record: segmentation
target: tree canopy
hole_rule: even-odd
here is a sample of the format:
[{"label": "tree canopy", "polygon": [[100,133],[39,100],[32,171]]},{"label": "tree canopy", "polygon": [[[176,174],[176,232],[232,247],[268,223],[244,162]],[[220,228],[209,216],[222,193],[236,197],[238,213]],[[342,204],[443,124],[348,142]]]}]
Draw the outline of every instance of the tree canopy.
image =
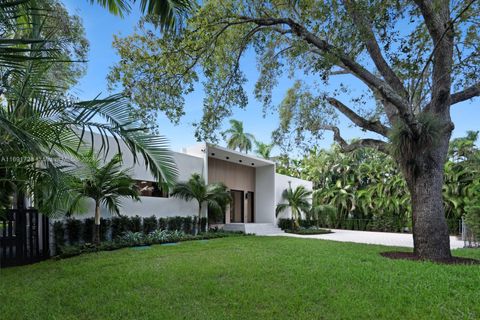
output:
[{"label": "tree canopy", "polygon": [[[112,70],[109,82],[122,84],[135,102],[146,102],[147,111],[163,110],[175,122],[183,113],[184,95],[190,93],[201,78],[205,93],[203,117],[198,124],[197,138],[211,138],[224,118],[230,116],[234,107],[246,107],[247,97],[244,86],[246,79],[240,63],[243,55],[253,50],[256,56],[259,74],[254,93],[265,109],[278,110],[281,120],[277,135],[280,141],[290,132],[295,132],[296,141],[305,141],[305,136],[319,138],[324,128],[333,130],[337,140],[347,147],[334,124],[337,111],[343,113],[357,126],[386,137],[394,119],[400,119],[414,130],[418,124],[414,114],[433,108],[435,103],[431,98],[432,86],[436,83],[432,61],[438,59],[442,48],[436,45],[442,37],[451,36],[455,44],[456,52],[452,56],[452,88],[459,91],[452,95],[451,105],[478,95],[479,54],[478,49],[479,35],[476,27],[480,14],[479,4],[474,2],[451,1],[448,12],[436,12],[429,1],[377,1],[367,4],[348,1],[225,1],[211,0],[205,2],[200,10],[187,21],[187,26],[180,36],[159,35],[142,23],[133,35],[115,40],[114,44],[122,59]],[[284,73],[291,77],[293,85],[280,105],[272,105],[272,91]],[[306,83],[297,78],[300,72],[315,76],[316,82]],[[379,140],[370,139],[355,142],[358,144],[385,147]],[[436,25],[440,16],[450,19],[445,27]],[[341,77],[340,86],[330,86],[331,77]],[[347,86],[354,78],[360,89],[355,91]]]}]

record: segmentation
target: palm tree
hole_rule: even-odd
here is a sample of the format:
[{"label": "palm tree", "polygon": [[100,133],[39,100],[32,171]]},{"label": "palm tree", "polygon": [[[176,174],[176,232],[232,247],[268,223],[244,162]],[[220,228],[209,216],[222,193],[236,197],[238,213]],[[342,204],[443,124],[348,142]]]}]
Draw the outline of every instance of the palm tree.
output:
[{"label": "palm tree", "polygon": [[[64,90],[52,86],[46,79],[48,72],[55,64],[65,62],[59,61],[56,50],[48,48],[48,32],[43,32],[43,19],[48,19],[49,12],[36,5],[36,1],[12,1],[0,3],[0,27],[3,31],[0,46],[0,146],[0,186],[5,193],[0,198],[0,210],[10,208],[12,196],[16,194],[19,200],[18,207],[23,206],[25,195],[32,196],[35,190],[50,189],[48,194],[52,199],[42,199],[38,192],[35,196],[36,203],[53,204],[58,196],[56,189],[65,191],[62,181],[68,180],[68,175],[63,173],[65,163],[57,161],[67,155],[78,157],[88,148],[93,149],[94,145],[86,146],[85,141],[92,141],[95,133],[101,136],[102,143],[100,150],[106,152],[111,148],[108,137],[114,136],[115,145],[120,150],[121,142],[133,153],[135,163],[141,157],[156,179],[171,185],[175,184],[177,173],[176,165],[164,137],[150,135],[139,119],[131,118],[134,110],[123,95],[114,95],[107,98],[80,102],[66,97]],[[48,188],[39,188],[44,183],[49,183]],[[15,38],[20,31],[22,39]]]},{"label": "palm tree", "polygon": [[291,184],[290,184],[289,188],[285,189],[282,194],[282,199],[287,203],[281,203],[277,205],[276,210],[276,216],[278,217],[279,214],[290,208],[291,212],[292,224],[292,229],[298,228],[298,220],[301,216],[302,213],[308,214],[310,210],[311,206],[310,200],[312,192],[308,190],[303,186],[299,186],[294,189],[291,188]]},{"label": "palm tree", "polygon": [[223,132],[224,135],[230,135],[226,139],[227,147],[234,150],[238,148],[240,152],[248,153],[252,148],[252,141],[255,140],[253,135],[249,133],[244,133],[243,122],[234,119],[230,119],[231,128]]},{"label": "palm tree", "polygon": [[267,144],[262,142],[256,141],[255,140],[255,144],[257,148],[255,151],[255,153],[265,159],[269,160],[271,156],[270,153],[274,146],[274,144]]},{"label": "palm tree", "polygon": [[221,211],[225,204],[231,202],[231,196],[227,187],[222,183],[212,183],[207,185],[202,177],[198,173],[194,173],[187,182],[177,183],[174,187],[171,196],[189,201],[195,199],[198,203],[197,233],[200,228],[200,221],[202,214],[202,209],[205,204],[211,209]]},{"label": "palm tree", "polygon": [[[180,17],[185,15],[192,9],[195,4],[195,0],[139,0],[142,13],[149,15],[155,16],[159,18],[159,23],[162,28],[171,28],[176,26]],[[138,0],[87,0],[91,3],[96,3],[108,9],[110,13],[117,15],[122,17],[130,12],[131,8],[131,4],[136,4]]]},{"label": "palm tree", "polygon": [[77,204],[82,198],[89,198],[94,200],[95,204],[95,230],[92,241],[98,245],[100,242],[100,208],[102,204],[108,209],[110,213],[119,215],[120,202],[120,198],[130,198],[136,201],[140,201],[139,192],[134,181],[129,174],[129,170],[122,170],[122,157],[118,154],[109,161],[102,165],[102,160],[94,155],[93,152],[89,152],[84,158],[80,170],[75,173],[80,176],[73,185],[73,190],[78,193],[76,200]]}]

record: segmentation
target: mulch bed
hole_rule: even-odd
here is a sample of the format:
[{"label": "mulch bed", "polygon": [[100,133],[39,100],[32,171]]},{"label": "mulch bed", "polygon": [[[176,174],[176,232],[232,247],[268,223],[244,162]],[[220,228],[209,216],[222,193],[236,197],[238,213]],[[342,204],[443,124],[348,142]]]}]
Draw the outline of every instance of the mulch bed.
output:
[{"label": "mulch bed", "polygon": [[[447,259],[432,261],[440,264],[457,265],[480,265],[480,260],[470,258],[458,257],[452,257],[451,259]],[[422,259],[417,256],[412,252],[399,252],[393,251],[391,252],[385,252],[379,253],[384,257],[391,259],[411,260],[414,261],[428,261],[423,259]]]}]

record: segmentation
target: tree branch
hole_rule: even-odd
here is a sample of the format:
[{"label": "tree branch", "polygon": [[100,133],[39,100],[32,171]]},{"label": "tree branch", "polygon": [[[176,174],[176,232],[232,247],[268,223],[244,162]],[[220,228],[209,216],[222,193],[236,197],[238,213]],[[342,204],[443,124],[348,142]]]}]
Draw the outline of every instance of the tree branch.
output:
[{"label": "tree branch", "polygon": [[425,21],[428,30],[435,43],[436,42],[439,42],[441,37],[445,30],[444,29],[445,27],[442,21],[442,17],[434,7],[434,4],[429,0],[415,0],[415,2],[419,8]]},{"label": "tree branch", "polygon": [[372,59],[376,67],[382,76],[393,89],[400,93],[403,97],[407,98],[408,94],[402,82],[391,68],[384,58],[373,31],[371,27],[371,23],[361,11],[361,9],[356,6],[354,2],[350,0],[346,0],[344,1],[347,11],[352,18],[357,28],[370,56]]},{"label": "tree branch", "polygon": [[389,128],[385,126],[378,120],[374,121],[370,121],[362,117],[349,108],[338,100],[334,98],[328,97],[327,101],[343,114],[350,119],[353,123],[362,128],[371,131],[375,132],[381,135],[386,137],[388,136]]},{"label": "tree branch", "polygon": [[319,54],[329,54],[337,58],[345,68],[371,88],[376,90],[390,103],[398,110],[398,115],[410,128],[414,132],[418,132],[417,125],[413,114],[410,110],[408,101],[403,97],[398,94],[383,80],[379,78],[366,69],[361,65],[349,57],[339,49],[331,45],[326,41],[318,37],[314,34],[310,32],[304,27],[293,20],[288,18],[262,18],[238,17],[245,22],[249,22],[264,26],[287,25],[291,28],[293,34],[303,39],[318,50],[310,50]]},{"label": "tree branch", "polygon": [[387,143],[383,141],[375,139],[364,139],[356,140],[349,144],[345,140],[341,135],[338,127],[334,126],[324,126],[323,129],[332,131],[334,135],[334,141],[338,143],[344,152],[350,152],[354,151],[358,149],[367,147],[374,148],[384,153],[388,154],[388,150]]},{"label": "tree branch", "polygon": [[451,105],[470,99],[477,96],[480,96],[480,82],[479,82],[461,91],[455,93],[451,95]]}]

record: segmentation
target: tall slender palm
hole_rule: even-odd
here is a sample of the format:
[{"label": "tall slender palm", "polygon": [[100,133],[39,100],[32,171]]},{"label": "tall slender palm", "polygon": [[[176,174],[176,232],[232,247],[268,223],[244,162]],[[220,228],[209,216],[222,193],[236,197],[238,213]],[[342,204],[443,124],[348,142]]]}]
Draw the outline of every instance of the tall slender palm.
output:
[{"label": "tall slender palm", "polygon": [[276,208],[276,214],[277,216],[283,212],[290,208],[291,212],[292,224],[292,229],[298,228],[298,220],[301,216],[302,213],[308,214],[310,210],[311,206],[310,198],[311,199],[312,192],[308,190],[303,186],[299,186],[294,189],[292,189],[290,184],[289,188],[285,189],[282,194],[282,199],[287,202],[283,203],[279,203]]},{"label": "tall slender palm", "polygon": [[78,193],[77,202],[84,198],[89,198],[94,200],[95,204],[95,231],[92,239],[93,243],[99,244],[100,240],[100,228],[101,214],[100,209],[102,204],[108,209],[111,214],[119,214],[120,204],[120,199],[124,197],[139,201],[139,192],[135,185],[135,181],[131,178],[129,170],[122,169],[122,157],[118,154],[109,161],[102,165],[102,159],[95,156],[93,152],[89,152],[83,159],[80,169],[76,172],[80,177],[73,185],[73,190]]},{"label": "tall slender palm", "polygon": [[255,140],[253,135],[249,133],[244,133],[243,122],[239,121],[240,120],[231,119],[230,122],[231,127],[227,130],[222,133],[229,136],[226,139],[227,147],[234,150],[238,148],[240,152],[248,153],[252,148],[252,141]]},{"label": "tall slender palm", "polygon": [[225,203],[229,203],[231,200],[231,196],[227,187],[222,183],[216,183],[206,184],[204,178],[195,172],[187,182],[182,182],[175,185],[171,194],[172,196],[189,201],[195,199],[198,203],[197,233],[200,228],[200,222],[202,215],[202,210],[206,204],[211,209],[221,211]]},{"label": "tall slender palm", "polygon": [[91,3],[97,3],[106,8],[113,14],[120,16],[123,16],[131,11],[131,5],[140,2],[140,9],[145,14],[152,15],[158,17],[160,21],[160,26],[164,28],[171,28],[178,24],[178,18],[187,13],[195,5],[195,0],[120,0],[87,0]]},{"label": "tall slender palm", "polygon": [[256,148],[255,153],[265,159],[269,160],[271,157],[271,150],[273,149],[274,145],[275,144],[269,144],[257,141],[255,141]]}]

